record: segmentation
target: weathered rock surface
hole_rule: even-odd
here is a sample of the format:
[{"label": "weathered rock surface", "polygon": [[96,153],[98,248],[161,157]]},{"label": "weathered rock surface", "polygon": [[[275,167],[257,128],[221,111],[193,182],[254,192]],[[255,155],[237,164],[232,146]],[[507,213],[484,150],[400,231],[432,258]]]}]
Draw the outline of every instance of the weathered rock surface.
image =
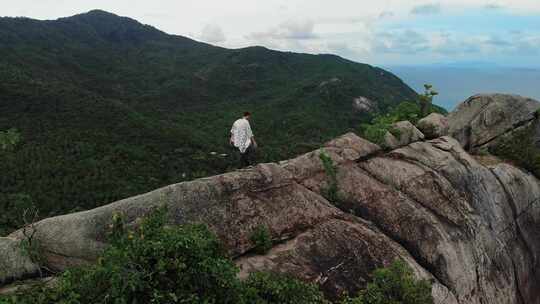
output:
[{"label": "weathered rock surface", "polygon": [[407,121],[401,121],[393,124],[391,130],[386,133],[383,141],[385,148],[394,149],[407,145],[414,142],[419,141],[424,139],[424,134],[414,126],[411,122]]},{"label": "weathered rock surface", "polygon": [[36,264],[32,262],[28,255],[24,253],[24,249],[21,243],[16,239],[0,237],[0,283],[7,281],[12,278],[18,278],[39,273],[39,268]]},{"label": "weathered rock surface", "polygon": [[353,109],[358,112],[365,113],[370,113],[378,111],[378,107],[377,103],[365,97],[361,96],[358,97],[353,99]]},{"label": "weathered rock surface", "polygon": [[43,278],[31,279],[24,281],[16,282],[12,284],[0,287],[0,295],[7,295],[24,292],[39,287],[45,286],[49,288],[57,285],[58,279],[57,277],[45,277]]},{"label": "weathered rock surface", "polygon": [[[121,213],[128,223],[134,224],[156,206],[167,203],[170,213],[169,222],[176,224],[195,222],[207,223],[220,237],[241,269],[241,277],[253,271],[266,270],[287,273],[319,284],[328,295],[336,297],[345,292],[353,293],[366,285],[372,270],[399,258],[407,262],[419,277],[432,279],[435,303],[509,304],[540,303],[540,278],[539,265],[540,243],[540,184],[536,178],[515,167],[503,163],[490,167],[483,166],[463,150],[458,141],[447,136],[426,142],[416,142],[387,153],[382,152],[379,147],[352,134],[346,134],[321,149],[278,164],[262,164],[252,168],[174,185],[88,211],[51,218],[36,223],[36,237],[42,243],[46,267],[61,270],[70,265],[93,262],[103,248],[104,235],[115,211]],[[328,180],[318,155],[323,151],[336,163],[340,201],[330,202],[321,196]],[[250,234],[259,225],[266,225],[278,244],[265,255],[253,255]],[[2,277],[18,278],[24,273],[6,271]],[[10,235],[11,240],[22,239],[21,232]],[[8,254],[0,248],[0,259]]]},{"label": "weathered rock surface", "polygon": [[433,139],[444,136],[448,135],[449,130],[449,126],[448,119],[444,115],[437,113],[432,113],[427,116],[419,120],[417,124],[417,128],[424,134],[427,139]]},{"label": "weathered rock surface", "polygon": [[448,119],[450,128],[449,135],[457,139],[466,150],[473,150],[488,145],[493,142],[499,137],[512,130],[529,122],[534,119],[536,110],[540,108],[540,102],[532,99],[514,95],[492,94],[490,95],[479,95],[473,96],[459,105],[456,109],[449,114]]}]

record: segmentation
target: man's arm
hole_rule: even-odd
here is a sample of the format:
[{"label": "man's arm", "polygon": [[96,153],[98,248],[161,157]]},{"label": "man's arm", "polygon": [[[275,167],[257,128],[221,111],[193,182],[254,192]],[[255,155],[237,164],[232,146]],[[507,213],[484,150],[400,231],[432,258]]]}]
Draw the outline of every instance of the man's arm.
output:
[{"label": "man's arm", "polygon": [[250,138],[251,142],[256,149],[257,146],[257,142],[256,144],[255,138],[251,129],[251,127],[249,123],[249,121],[247,125],[247,130],[249,138]]}]

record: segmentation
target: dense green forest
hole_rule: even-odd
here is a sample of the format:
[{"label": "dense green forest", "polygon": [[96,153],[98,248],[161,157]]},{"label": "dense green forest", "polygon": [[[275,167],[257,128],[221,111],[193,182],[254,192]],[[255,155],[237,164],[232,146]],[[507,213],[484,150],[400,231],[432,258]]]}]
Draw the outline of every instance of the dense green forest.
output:
[{"label": "dense green forest", "polygon": [[228,144],[228,132],[233,121],[245,110],[253,112],[252,126],[260,147],[257,157],[260,162],[277,161],[312,149],[334,136],[360,128],[361,123],[372,120],[369,115],[355,112],[352,107],[353,99],[361,95],[376,101],[380,112],[384,112],[404,101],[417,99],[417,94],[394,75],[382,69],[349,61],[333,55],[313,55],[279,52],[260,47],[225,49],[168,34],[130,19],[101,11],[51,21],[41,21],[24,18],[0,18],[0,133],[15,128],[19,137],[13,148],[0,150],[0,235],[20,226],[20,211],[34,204],[42,217],[91,208],[166,185],[233,169],[237,163]]}]

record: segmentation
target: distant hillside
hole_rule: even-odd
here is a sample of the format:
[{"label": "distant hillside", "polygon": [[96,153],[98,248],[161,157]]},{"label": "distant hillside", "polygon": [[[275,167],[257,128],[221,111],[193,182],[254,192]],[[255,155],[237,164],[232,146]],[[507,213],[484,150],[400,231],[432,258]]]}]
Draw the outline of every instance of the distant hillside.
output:
[{"label": "distant hillside", "polygon": [[[36,203],[44,216],[81,208],[86,209],[168,184],[224,171],[234,166],[235,160],[218,154],[231,154],[226,140],[231,123],[246,109],[254,112],[253,127],[260,144],[259,161],[272,161],[286,158],[309,150],[332,137],[357,127],[366,116],[353,112],[351,105],[354,97],[364,96],[376,101],[382,111],[402,101],[414,99],[417,94],[393,74],[379,68],[353,62],[331,55],[313,55],[279,52],[260,47],[231,50],[200,43],[184,37],[170,35],[131,19],[100,11],[92,12],[52,21],[39,21],[26,18],[0,18],[0,131],[16,127],[22,134],[22,142],[14,152],[2,154],[0,165],[0,208],[12,210],[21,196]],[[14,224],[4,219],[4,227]]]}]

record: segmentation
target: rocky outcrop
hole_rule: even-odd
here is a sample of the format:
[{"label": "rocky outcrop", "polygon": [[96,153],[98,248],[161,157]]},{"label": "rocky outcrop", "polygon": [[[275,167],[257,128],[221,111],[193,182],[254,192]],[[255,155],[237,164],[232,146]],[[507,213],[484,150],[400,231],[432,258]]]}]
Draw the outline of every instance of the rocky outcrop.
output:
[{"label": "rocky outcrop", "polygon": [[378,107],[377,103],[365,97],[361,96],[358,97],[353,99],[353,109],[358,112],[363,113],[370,113],[378,111]]},{"label": "rocky outcrop", "polygon": [[515,95],[492,94],[490,95],[478,95],[471,97],[462,103],[453,111],[449,114],[448,119],[450,127],[449,134],[458,140],[462,146],[471,151],[488,146],[495,142],[499,137],[513,131],[515,129],[528,123],[534,119],[536,114],[536,110],[540,108],[540,103],[535,100]]},{"label": "rocky outcrop", "polygon": [[383,141],[384,142],[383,147],[390,149],[395,149],[424,139],[424,134],[417,129],[411,122],[407,121],[401,121],[393,124],[390,129],[385,135]]},{"label": "rocky outcrop", "polygon": [[448,119],[444,115],[437,113],[432,113],[427,116],[419,120],[417,124],[417,128],[424,134],[427,139],[433,139],[444,136],[448,135],[449,130],[449,126]]},{"label": "rocky outcrop", "polygon": [[[366,285],[371,271],[398,259],[406,261],[418,276],[432,280],[435,303],[509,304],[540,303],[539,283],[540,223],[540,184],[536,178],[517,168],[503,163],[488,167],[480,164],[466,152],[454,138],[444,137],[425,142],[416,142],[385,153],[379,147],[352,134],[346,134],[320,149],[278,164],[265,164],[221,175],[173,185],[92,210],[46,219],[35,224],[36,232],[34,238],[40,242],[44,265],[51,269],[62,270],[71,265],[94,262],[104,246],[105,235],[114,213],[121,213],[129,225],[134,225],[154,208],[163,204],[168,205],[170,224],[201,222],[208,224],[218,235],[241,269],[241,277],[253,271],[264,270],[287,273],[304,280],[318,283],[328,295],[336,297],[345,292],[353,293]],[[324,151],[337,167],[338,201],[330,202],[322,196],[329,180],[318,156]],[[276,244],[266,255],[253,254],[250,235],[260,225],[267,226]],[[16,278],[24,274],[7,271],[2,276]],[[20,231],[9,236],[11,241],[24,238]],[[0,249],[0,258],[7,254]]]}]

